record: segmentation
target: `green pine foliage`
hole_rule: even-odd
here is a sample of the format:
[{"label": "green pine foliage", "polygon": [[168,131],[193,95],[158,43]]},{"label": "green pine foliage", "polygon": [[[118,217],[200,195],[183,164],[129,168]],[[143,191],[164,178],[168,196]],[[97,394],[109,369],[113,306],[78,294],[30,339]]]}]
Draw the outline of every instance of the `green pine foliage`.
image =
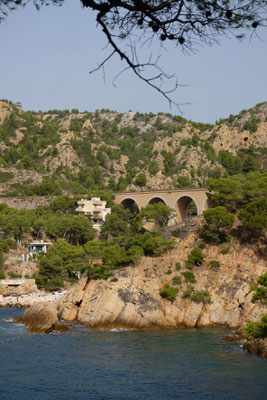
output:
[{"label": "green pine foliage", "polygon": [[160,296],[167,299],[171,302],[173,302],[175,299],[179,291],[179,288],[172,287],[171,285],[167,284],[160,290]]},{"label": "green pine foliage", "polygon": [[186,272],[182,272],[183,277],[184,275],[185,282],[190,283],[194,283],[196,282],[195,277],[193,272],[189,271],[184,271]]},{"label": "green pine foliage", "polygon": [[197,291],[192,293],[191,296],[191,300],[197,303],[200,303],[207,304],[211,303],[211,297],[210,293],[206,290],[200,290],[202,291]]},{"label": "green pine foliage", "polygon": [[188,256],[188,257],[185,263],[185,267],[188,269],[192,269],[195,266],[199,266],[203,263],[204,259],[204,254],[203,256],[202,248],[198,247],[197,247],[193,249],[192,250]]}]

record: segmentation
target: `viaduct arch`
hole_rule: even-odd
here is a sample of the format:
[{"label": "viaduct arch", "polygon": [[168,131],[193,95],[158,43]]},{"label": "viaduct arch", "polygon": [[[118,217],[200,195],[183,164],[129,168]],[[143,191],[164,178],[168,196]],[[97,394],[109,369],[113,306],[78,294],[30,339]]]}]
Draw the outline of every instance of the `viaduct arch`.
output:
[{"label": "viaduct arch", "polygon": [[176,211],[177,221],[179,222],[186,218],[189,208],[192,215],[201,215],[203,211],[211,207],[211,203],[206,194],[207,190],[206,188],[189,188],[187,189],[177,189],[169,190],[149,191],[115,193],[115,203],[124,205],[124,206],[137,209],[139,210],[149,204],[154,204],[160,202],[162,202],[172,208]]}]

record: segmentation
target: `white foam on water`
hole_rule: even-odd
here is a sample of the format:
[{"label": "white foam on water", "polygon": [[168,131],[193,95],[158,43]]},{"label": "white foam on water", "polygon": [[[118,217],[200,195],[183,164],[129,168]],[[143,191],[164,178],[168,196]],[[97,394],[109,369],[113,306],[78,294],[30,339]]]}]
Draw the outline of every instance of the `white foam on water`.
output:
[{"label": "white foam on water", "polygon": [[113,328],[108,331],[110,332],[116,332],[114,333],[121,332],[130,331],[130,329],[118,328],[120,329],[116,328]]}]

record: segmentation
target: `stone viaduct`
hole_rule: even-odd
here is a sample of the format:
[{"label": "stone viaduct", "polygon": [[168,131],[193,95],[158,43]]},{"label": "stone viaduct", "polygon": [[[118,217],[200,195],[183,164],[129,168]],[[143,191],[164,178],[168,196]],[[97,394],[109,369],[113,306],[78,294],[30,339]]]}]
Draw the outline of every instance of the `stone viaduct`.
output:
[{"label": "stone viaduct", "polygon": [[186,218],[188,214],[188,209],[189,205],[195,209],[195,215],[201,215],[203,211],[211,207],[211,203],[206,194],[207,190],[206,188],[190,188],[186,189],[176,189],[153,191],[127,192],[115,193],[115,204],[121,204],[126,207],[132,207],[135,203],[139,210],[149,204],[154,204],[160,202],[162,202],[175,210],[177,217],[177,221],[179,222]]}]

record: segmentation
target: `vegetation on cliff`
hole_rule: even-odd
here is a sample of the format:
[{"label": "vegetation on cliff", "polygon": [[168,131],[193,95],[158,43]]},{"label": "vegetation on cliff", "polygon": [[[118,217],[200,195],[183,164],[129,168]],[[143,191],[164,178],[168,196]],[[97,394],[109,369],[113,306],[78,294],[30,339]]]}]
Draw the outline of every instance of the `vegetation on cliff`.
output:
[{"label": "vegetation on cliff", "polygon": [[[244,330],[245,334],[249,339],[260,338],[267,338],[267,314],[263,314],[260,322],[249,321],[246,326]],[[252,298],[253,303],[257,302],[261,302],[263,304],[267,306],[267,272],[260,276],[256,284],[252,288],[255,292]]]},{"label": "vegetation on cliff", "polygon": [[237,175],[227,178],[221,178],[217,180],[211,180],[208,185],[208,196],[211,200],[214,207],[204,212],[205,223],[202,229],[202,234],[205,239],[220,243],[231,239],[231,235],[237,237],[241,240],[246,241],[253,241],[266,245],[267,215],[267,173],[251,172],[245,176],[241,175]]},{"label": "vegetation on cliff", "polygon": [[[122,191],[126,190],[193,187],[206,186],[209,179],[218,179],[240,174],[246,175],[250,172],[266,170],[266,144],[267,110],[266,103],[262,103],[238,116],[221,121],[216,125],[196,123],[177,116],[161,113],[157,115],[136,113],[121,114],[108,110],[81,113],[76,110],[50,110],[46,112],[25,112],[18,106],[7,100],[1,100],[0,105],[5,117],[0,126],[0,146],[2,151],[0,158],[0,179],[3,195],[28,196],[38,195],[45,196],[65,194],[71,195],[82,194],[91,195],[93,190],[103,190]],[[257,119],[256,131],[247,130],[248,122]]]},{"label": "vegetation on cliff", "polygon": [[[136,264],[143,255],[158,255],[168,250],[174,243],[174,239],[166,239],[162,237],[160,228],[166,223],[172,211],[169,207],[162,205],[147,206],[138,214],[115,204],[103,225],[101,237],[95,241],[95,233],[89,216],[75,215],[75,209],[78,198],[59,197],[51,202],[48,206],[40,206],[33,210],[17,210],[9,207],[4,203],[0,205],[0,229],[5,239],[0,242],[4,253],[15,243],[11,238],[24,242],[28,238],[39,239],[48,238],[54,242],[46,254],[39,254],[38,261],[40,266],[39,273],[34,276],[39,287],[52,291],[64,286],[65,281],[75,282],[81,274],[87,270],[88,274],[92,279],[109,277],[114,269],[120,268],[130,263]],[[143,221],[147,218],[151,218],[158,228],[150,232],[143,228]],[[4,277],[2,269],[1,276]]]},{"label": "vegetation on cliff", "polygon": [[[86,269],[91,279],[104,278],[111,276],[113,270],[131,263],[136,264],[143,255],[154,256],[164,253],[174,244],[174,240],[163,238],[162,234],[173,210],[163,204],[148,205],[139,212],[134,209],[126,209],[118,205],[113,205],[111,214],[107,216],[106,220],[102,228],[101,236],[96,240],[90,217],[76,215],[75,210],[79,196],[72,198],[62,196],[55,199],[47,206],[40,206],[33,210],[17,210],[9,207],[5,204],[0,204],[0,229],[5,240],[13,239],[23,241],[27,238],[40,239],[48,238],[55,242],[50,248],[47,254],[39,256],[40,272],[35,276],[38,286],[51,291],[63,286],[65,281],[75,281]],[[250,242],[255,244],[262,253],[266,247],[266,205],[267,173],[253,172],[245,176],[239,175],[228,178],[222,178],[210,181],[208,195],[213,203],[214,207],[204,212],[204,223],[200,233],[205,241],[217,243],[230,242],[233,236],[242,242]],[[203,250],[206,245],[202,242],[189,253],[184,266],[188,269],[202,265],[204,258]],[[113,197],[112,192],[102,190],[101,194],[111,205]],[[143,227],[146,220],[154,221],[154,231],[148,231]],[[194,282],[194,274],[182,272],[187,282]],[[218,262],[214,261],[209,265],[212,270],[218,269]],[[227,251],[223,247],[222,252]]]}]

